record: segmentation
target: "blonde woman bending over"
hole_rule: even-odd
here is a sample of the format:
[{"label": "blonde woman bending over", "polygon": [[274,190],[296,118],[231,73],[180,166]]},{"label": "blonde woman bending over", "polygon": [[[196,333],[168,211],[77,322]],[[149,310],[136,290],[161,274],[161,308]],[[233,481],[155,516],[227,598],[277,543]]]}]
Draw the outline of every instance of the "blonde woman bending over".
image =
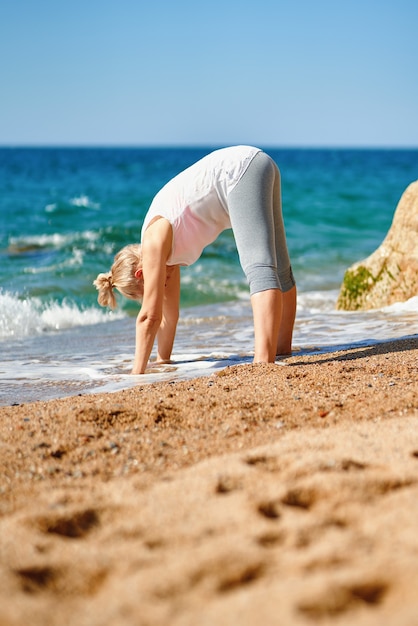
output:
[{"label": "blonde woman bending over", "polygon": [[99,274],[94,283],[99,292],[98,301],[102,306],[116,307],[115,288],[127,298],[143,302],[136,323],[136,346],[132,374],[145,373],[156,337],[158,343],[157,362],[170,362],[179,314],[180,288],[180,266],[189,266],[197,260],[205,247],[214,241],[223,230],[232,228],[242,268],[249,284],[254,326],[255,345],[254,362],[274,362],[276,356],[290,354],[296,309],[296,289],[287,248],[282,214],[279,170],[273,160],[260,149],[249,146],[235,146],[214,151],[170,180],[156,195],[144,220],[141,243],[127,246],[116,255],[110,273]]}]

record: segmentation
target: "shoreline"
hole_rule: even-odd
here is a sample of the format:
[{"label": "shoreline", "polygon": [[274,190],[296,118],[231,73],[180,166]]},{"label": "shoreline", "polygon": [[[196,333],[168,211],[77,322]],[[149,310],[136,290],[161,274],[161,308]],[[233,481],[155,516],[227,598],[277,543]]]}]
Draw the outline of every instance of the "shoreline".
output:
[{"label": "shoreline", "polygon": [[[112,392],[132,387],[138,384],[130,374],[134,350],[132,343],[134,337],[133,318],[126,318],[112,322],[82,325],[19,340],[2,342],[4,366],[0,374],[0,406],[58,398],[86,393],[101,393]],[[180,321],[173,353],[173,364],[148,370],[141,382],[160,382],[166,380],[187,380],[202,375],[209,375],[220,368],[233,364],[252,362],[253,328],[249,301],[237,301],[224,304],[214,304],[190,309]],[[305,293],[298,296],[298,312],[296,320],[293,355],[333,352],[353,349],[364,346],[418,336],[418,295],[407,302],[374,312],[342,313],[334,309],[336,297],[322,291]]]},{"label": "shoreline", "polygon": [[285,365],[233,365],[208,376],[180,381],[149,383],[116,392],[88,394],[0,408],[0,553],[0,622],[11,626],[55,624],[172,624],[275,624],[279,609],[285,623],[306,625],[320,618],[340,624],[407,624],[418,611],[414,582],[418,574],[415,556],[418,515],[418,340],[414,337],[340,351],[288,357]]}]

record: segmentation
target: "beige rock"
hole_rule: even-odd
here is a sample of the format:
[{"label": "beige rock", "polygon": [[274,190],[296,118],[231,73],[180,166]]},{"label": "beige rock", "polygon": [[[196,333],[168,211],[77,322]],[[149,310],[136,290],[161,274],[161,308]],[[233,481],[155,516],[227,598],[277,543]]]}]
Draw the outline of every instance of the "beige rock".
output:
[{"label": "beige rock", "polygon": [[418,295],[418,180],[409,185],[403,194],[396,209],[392,224],[385,239],[377,250],[364,260],[354,264],[346,271],[337,302],[337,308],[344,310],[366,310],[383,307],[398,302],[403,302],[414,296]]}]

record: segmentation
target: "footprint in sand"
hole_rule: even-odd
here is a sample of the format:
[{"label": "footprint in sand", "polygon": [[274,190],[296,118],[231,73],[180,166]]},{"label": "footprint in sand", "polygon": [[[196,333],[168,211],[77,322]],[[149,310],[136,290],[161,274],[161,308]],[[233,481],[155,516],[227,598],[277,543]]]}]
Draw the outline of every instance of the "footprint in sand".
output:
[{"label": "footprint in sand", "polygon": [[37,523],[39,529],[45,533],[54,534],[69,538],[82,538],[90,532],[91,530],[99,525],[99,514],[93,509],[88,509],[74,512],[68,515],[44,517],[38,518]]},{"label": "footprint in sand", "polygon": [[17,576],[19,578],[22,590],[27,593],[36,593],[49,588],[54,588],[57,580],[58,573],[54,568],[47,566],[33,566],[19,569],[14,572]]},{"label": "footprint in sand", "polygon": [[366,581],[357,583],[344,585],[336,585],[326,589],[315,598],[309,599],[301,602],[298,607],[299,611],[315,621],[347,612],[365,605],[371,607],[376,606],[381,604],[388,591],[388,586],[385,582],[378,580]]}]

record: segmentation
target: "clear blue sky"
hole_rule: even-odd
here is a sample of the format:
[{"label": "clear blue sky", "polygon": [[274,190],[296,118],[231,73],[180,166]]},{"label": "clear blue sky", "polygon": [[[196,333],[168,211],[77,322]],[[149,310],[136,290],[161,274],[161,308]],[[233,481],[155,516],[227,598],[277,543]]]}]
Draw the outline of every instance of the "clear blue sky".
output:
[{"label": "clear blue sky", "polygon": [[418,0],[22,0],[0,0],[0,145],[182,145],[186,144],[215,145],[246,143],[268,146],[418,146]]}]

